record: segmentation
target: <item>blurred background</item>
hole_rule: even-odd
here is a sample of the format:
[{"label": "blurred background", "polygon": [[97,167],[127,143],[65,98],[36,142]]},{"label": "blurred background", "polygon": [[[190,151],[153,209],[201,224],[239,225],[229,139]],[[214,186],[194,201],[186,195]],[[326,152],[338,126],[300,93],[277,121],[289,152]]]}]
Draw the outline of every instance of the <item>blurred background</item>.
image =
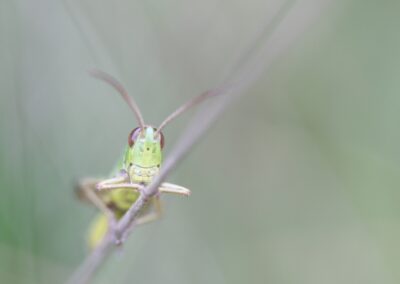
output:
[{"label": "blurred background", "polygon": [[[307,29],[268,68],[257,81],[226,112],[168,180],[189,187],[193,193],[189,199],[163,195],[166,215],[159,221],[142,227],[133,234],[122,250],[112,256],[95,277],[94,283],[352,283],[399,283],[400,197],[400,111],[400,32],[400,1],[344,0],[330,2]],[[88,254],[85,244],[86,231],[97,211],[75,199],[73,188],[76,181],[85,176],[106,177],[125,147],[129,131],[136,126],[133,114],[111,88],[89,76],[86,71],[96,66],[118,77],[137,101],[148,123],[156,125],[183,102],[203,91],[217,85],[224,79],[266,23],[270,21],[284,3],[280,1],[177,1],[83,0],[52,1],[0,0],[0,283],[63,283]],[[178,119],[165,130],[167,154],[192,116],[193,112]],[[300,12],[294,22],[309,16]]]}]

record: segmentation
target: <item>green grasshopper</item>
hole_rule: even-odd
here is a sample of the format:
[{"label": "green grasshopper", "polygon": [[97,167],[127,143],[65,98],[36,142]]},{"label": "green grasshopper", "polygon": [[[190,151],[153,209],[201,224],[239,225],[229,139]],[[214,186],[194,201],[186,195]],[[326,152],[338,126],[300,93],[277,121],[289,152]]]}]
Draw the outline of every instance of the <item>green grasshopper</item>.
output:
[{"label": "green grasshopper", "polygon": [[[154,177],[158,174],[162,161],[162,152],[164,145],[164,136],[161,131],[167,124],[187,110],[198,104],[213,94],[209,93],[204,93],[190,100],[171,114],[162,122],[158,128],[145,124],[140,111],[136,103],[129,95],[121,83],[107,73],[97,70],[90,73],[95,77],[109,84],[121,95],[135,115],[137,121],[139,125],[130,132],[128,139],[128,143],[123,156],[116,168],[111,174],[111,178],[105,179],[86,178],[79,182],[78,187],[78,194],[80,198],[90,202],[102,212],[93,222],[88,232],[88,244],[90,248],[95,248],[102,240],[109,230],[113,230],[118,222],[140,195],[140,190],[150,183]],[[162,208],[159,193],[148,202],[148,206],[141,212],[135,222],[136,225],[147,223],[157,219],[161,216]],[[186,196],[190,195],[190,190],[184,187],[166,182],[161,184],[158,190],[161,193],[171,193]]]}]

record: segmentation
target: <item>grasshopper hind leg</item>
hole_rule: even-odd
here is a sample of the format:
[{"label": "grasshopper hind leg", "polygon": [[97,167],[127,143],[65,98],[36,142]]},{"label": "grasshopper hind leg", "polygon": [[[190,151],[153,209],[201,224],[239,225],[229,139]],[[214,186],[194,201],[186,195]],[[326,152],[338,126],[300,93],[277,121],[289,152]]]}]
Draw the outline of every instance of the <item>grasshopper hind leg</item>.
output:
[{"label": "grasshopper hind leg", "polygon": [[88,178],[79,182],[76,189],[76,193],[81,200],[86,200],[92,204],[102,212],[102,214],[94,220],[89,230],[88,235],[88,244],[90,248],[94,248],[97,244],[101,242],[108,230],[113,230],[117,223],[117,218],[114,213],[107,205],[96,190],[97,184],[103,180],[100,179]]},{"label": "grasshopper hind leg", "polygon": [[91,203],[97,208],[103,212],[106,217],[110,220],[115,221],[116,219],[115,215],[111,209],[107,207],[107,205],[96,191],[96,188],[97,184],[102,180],[98,179],[88,178],[79,182],[77,188],[77,192],[78,196],[82,199],[86,199]]},{"label": "grasshopper hind leg", "polygon": [[134,227],[152,222],[161,218],[163,210],[162,209],[162,204],[158,194],[149,202],[150,207],[154,207],[153,208],[149,208],[149,211],[146,210],[146,211],[142,213],[135,219],[134,226],[131,226],[128,230],[124,232],[121,239],[121,243],[125,243],[128,234]]},{"label": "grasshopper hind leg", "polygon": [[162,209],[162,204],[160,199],[158,195],[154,197],[153,197],[151,201],[151,205],[152,204],[154,208],[153,210],[142,215],[135,220],[135,225],[141,225],[160,219],[162,215],[163,210]]}]

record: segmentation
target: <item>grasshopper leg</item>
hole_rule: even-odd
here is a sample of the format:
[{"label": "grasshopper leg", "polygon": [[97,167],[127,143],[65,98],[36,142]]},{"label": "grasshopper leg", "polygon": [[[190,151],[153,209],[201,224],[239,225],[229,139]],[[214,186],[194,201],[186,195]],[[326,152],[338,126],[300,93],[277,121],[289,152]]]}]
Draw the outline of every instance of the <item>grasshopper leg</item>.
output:
[{"label": "grasshopper leg", "polygon": [[115,176],[115,177],[99,181],[96,184],[96,188],[97,190],[101,190],[109,185],[113,185],[126,182],[128,179],[128,177],[126,173],[122,173],[119,175]]},{"label": "grasshopper leg", "polygon": [[[190,190],[184,187],[174,184],[165,182],[160,185],[159,190],[160,192],[165,193],[169,193],[181,195],[188,196],[191,194]],[[134,190],[139,191],[144,187],[144,185],[136,183],[127,183],[111,184],[103,182],[99,183],[97,189],[100,190],[108,190],[118,188],[130,188]]]},{"label": "grasshopper leg", "polygon": [[106,181],[109,181],[107,180],[105,181],[100,183],[98,183],[96,188],[100,191],[105,190],[109,190],[119,188],[129,188],[134,190],[139,191],[144,187],[142,184],[134,183],[120,183],[112,184]]},{"label": "grasshopper leg", "polygon": [[[115,232],[115,228],[117,224],[117,220],[115,215],[113,211],[109,208],[107,206],[97,193],[99,186],[99,184],[124,182],[127,176],[121,175],[114,178],[105,180],[96,179],[92,178],[88,178],[81,181],[78,185],[78,193],[80,196],[83,191],[84,196],[96,207],[105,215],[108,221],[109,229],[112,234],[116,233]],[[117,243],[118,241],[118,237],[114,236]]]},{"label": "grasshopper leg", "polygon": [[180,195],[188,196],[192,193],[191,192],[190,190],[186,188],[175,184],[164,182],[164,184],[163,182],[159,188],[159,191],[165,193],[179,194]]},{"label": "grasshopper leg", "polygon": [[162,216],[162,212],[163,212],[161,200],[160,201],[159,195],[157,195],[151,199],[154,206],[154,210],[139,217],[135,219],[134,225],[129,230],[124,233],[121,239],[121,243],[124,243],[128,234],[135,226],[144,224],[157,220]]},{"label": "grasshopper leg", "polygon": [[87,178],[81,181],[80,181],[77,187],[80,195],[82,191],[83,193],[86,198],[97,208],[104,213],[109,220],[113,222],[115,219],[114,213],[107,206],[99,196],[96,192],[96,186],[100,180],[98,179],[91,178]]},{"label": "grasshopper leg", "polygon": [[[143,189],[145,185],[137,183],[127,183],[127,176],[117,176],[117,177],[101,181],[92,181],[91,186],[91,190],[87,194],[92,202],[109,217],[110,228],[111,232],[117,233],[113,229],[116,225],[116,219],[113,212],[110,210],[98,196],[95,191],[100,192],[104,190],[110,190],[118,188],[129,188],[139,192]],[[162,206],[159,195],[158,193],[150,200],[154,207],[153,211],[142,215],[136,219],[134,225],[142,225],[156,220],[160,218],[162,214]],[[159,188],[159,193],[169,193],[187,196],[190,195],[190,190],[184,187],[170,183],[162,183]],[[114,235],[116,244],[123,244],[128,233],[127,231],[121,236]],[[112,214],[112,218],[110,218],[110,213]]]},{"label": "grasshopper leg", "polygon": [[135,220],[135,225],[140,225],[148,223],[154,221],[158,219],[162,216],[162,205],[160,199],[158,195],[157,194],[154,198],[153,196],[152,202],[154,206],[154,210],[142,216],[141,216]]},{"label": "grasshopper leg", "polygon": [[[191,194],[190,190],[184,187],[175,184],[169,183],[162,183],[159,188],[159,191],[163,193],[169,193],[181,195],[188,196]],[[103,183],[99,183],[97,187],[98,190],[108,190],[118,188],[130,188],[134,190],[139,191],[144,187],[144,185],[136,183],[125,183],[115,184]]]}]

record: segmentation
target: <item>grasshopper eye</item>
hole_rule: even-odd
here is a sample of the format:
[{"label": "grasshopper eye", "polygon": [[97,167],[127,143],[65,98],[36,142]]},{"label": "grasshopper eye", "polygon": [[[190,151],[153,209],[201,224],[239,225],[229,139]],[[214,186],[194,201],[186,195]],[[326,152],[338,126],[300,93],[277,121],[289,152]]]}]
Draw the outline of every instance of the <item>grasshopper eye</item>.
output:
[{"label": "grasshopper eye", "polygon": [[161,135],[160,140],[160,144],[162,150],[164,146],[164,136],[162,132],[160,132],[160,137]]},{"label": "grasshopper eye", "polygon": [[[160,144],[162,150],[164,146],[164,136],[162,132],[159,132],[160,138]],[[154,129],[155,133],[157,130],[155,127]]]},{"label": "grasshopper eye", "polygon": [[136,140],[140,133],[141,128],[139,127],[135,127],[137,128],[133,129],[129,135],[128,139],[128,143],[131,148],[134,144]]}]

